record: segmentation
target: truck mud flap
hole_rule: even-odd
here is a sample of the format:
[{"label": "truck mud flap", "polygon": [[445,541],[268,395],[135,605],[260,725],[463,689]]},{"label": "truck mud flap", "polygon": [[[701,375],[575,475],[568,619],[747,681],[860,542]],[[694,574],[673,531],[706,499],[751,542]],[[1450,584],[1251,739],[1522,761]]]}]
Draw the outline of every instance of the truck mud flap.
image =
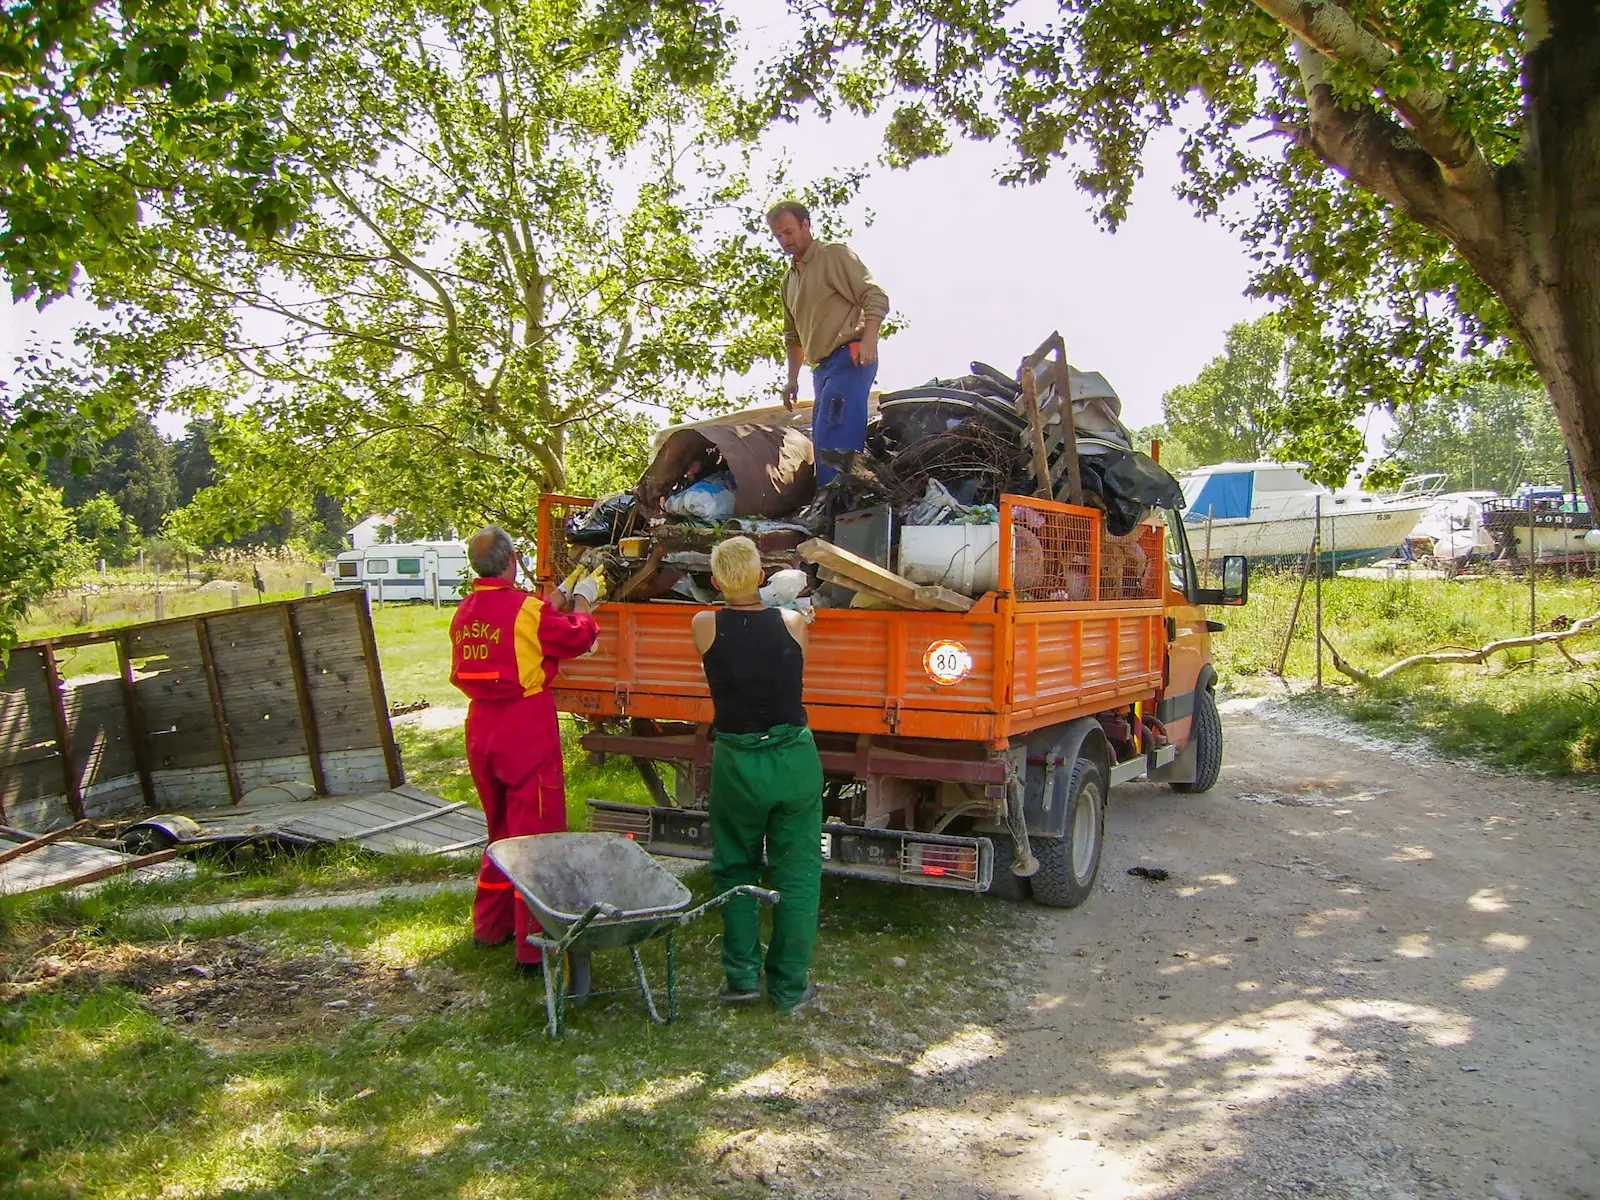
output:
[{"label": "truck mud flap", "polygon": [[[994,847],[988,837],[965,837],[870,828],[841,824],[823,825],[823,868],[825,874],[976,893],[989,891],[994,875]],[[589,801],[590,830],[617,833],[642,843],[652,854],[710,861],[712,840],[706,812],[696,810],[661,808],[604,801]]]}]

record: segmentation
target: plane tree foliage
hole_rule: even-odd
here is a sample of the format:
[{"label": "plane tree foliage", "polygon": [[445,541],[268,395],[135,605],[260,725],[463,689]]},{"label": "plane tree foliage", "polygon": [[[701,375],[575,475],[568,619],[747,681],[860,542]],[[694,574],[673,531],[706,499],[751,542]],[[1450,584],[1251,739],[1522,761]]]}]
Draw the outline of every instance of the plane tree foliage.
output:
[{"label": "plane tree foliage", "polygon": [[1156,131],[1175,127],[1181,138],[1182,193],[1200,213],[1236,230],[1256,260],[1252,292],[1279,301],[1290,329],[1318,359],[1287,419],[1318,475],[1348,472],[1359,447],[1336,434],[1371,405],[1416,402],[1461,379],[1460,359],[1471,357],[1478,378],[1542,382],[1592,495],[1600,494],[1600,141],[1600,6],[1589,0],[1072,0],[1033,8],[998,0],[819,0],[801,9],[803,28],[771,70],[759,120],[795,116],[808,107],[887,112],[887,158],[901,165],[945,151],[956,137],[1007,140],[1012,151],[1006,181],[1025,184],[1063,167],[1088,194],[1099,219],[1113,227],[1125,218]]},{"label": "plane tree foliage", "polygon": [[[88,390],[165,403],[215,418],[216,485],[196,497],[177,523],[184,535],[230,536],[324,492],[344,498],[350,511],[405,511],[439,528],[488,519],[529,530],[538,494],[615,476],[640,449],[648,421],[720,401],[719,380],[780,352],[779,271],[759,214],[779,181],[757,171],[726,86],[728,23],[712,8],[544,0],[517,6],[444,0],[362,0],[337,6],[283,5],[273,20],[293,33],[244,88],[196,95],[156,87],[80,121],[75,145],[94,147],[97,166],[72,160],[73,171],[126,181],[139,211],[107,248],[80,257],[80,290],[108,308],[109,319],[78,336],[88,362],[63,383],[48,374],[33,393],[55,403]],[[255,181],[235,159],[241,107],[260,115],[261,164],[282,204],[268,220],[248,217]],[[828,204],[847,199],[855,182],[846,176],[813,194]]]}]

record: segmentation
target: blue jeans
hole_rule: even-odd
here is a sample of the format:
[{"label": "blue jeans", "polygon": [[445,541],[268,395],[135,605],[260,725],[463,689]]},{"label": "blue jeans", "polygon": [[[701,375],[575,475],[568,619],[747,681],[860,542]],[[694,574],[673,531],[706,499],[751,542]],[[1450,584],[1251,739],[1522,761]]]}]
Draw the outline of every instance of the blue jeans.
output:
[{"label": "blue jeans", "polygon": [[836,466],[822,462],[824,452],[859,452],[865,448],[868,400],[877,369],[877,363],[857,365],[851,360],[849,343],[838,348],[813,368],[814,404],[811,434],[817,457],[816,472],[819,486],[828,482],[838,473]]}]

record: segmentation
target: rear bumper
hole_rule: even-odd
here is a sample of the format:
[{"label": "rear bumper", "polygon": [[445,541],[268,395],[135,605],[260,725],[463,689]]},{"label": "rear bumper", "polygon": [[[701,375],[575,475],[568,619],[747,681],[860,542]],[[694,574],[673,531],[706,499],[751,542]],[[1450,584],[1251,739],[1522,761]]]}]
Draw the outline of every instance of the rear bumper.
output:
[{"label": "rear bumper", "polygon": [[[980,894],[991,889],[994,871],[994,846],[988,837],[963,837],[860,827],[843,824],[823,825],[823,869],[825,874]],[[652,854],[709,861],[713,844],[707,814],[701,810],[662,808],[603,801],[589,801],[590,827],[595,832],[617,832],[643,845]]]}]

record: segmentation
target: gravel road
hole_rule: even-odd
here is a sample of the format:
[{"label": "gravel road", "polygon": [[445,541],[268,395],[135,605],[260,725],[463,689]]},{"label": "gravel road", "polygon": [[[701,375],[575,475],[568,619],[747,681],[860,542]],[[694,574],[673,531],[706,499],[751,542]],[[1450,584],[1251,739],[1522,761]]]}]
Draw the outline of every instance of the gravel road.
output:
[{"label": "gravel road", "polygon": [[[1039,962],[1031,1000],[999,1027],[975,1030],[929,1053],[922,1086],[888,1105],[843,1107],[826,1119],[828,1146],[804,1191],[814,1197],[990,1198],[1455,1197],[1497,1200],[1600,1197],[1600,966],[1596,887],[1600,795],[1574,788],[1496,776],[1318,731],[1248,701],[1226,704],[1227,766],[1214,792],[1194,798],[1139,784],[1115,793],[1099,890],[1081,910],[1037,913]],[[1159,884],[1126,874],[1138,864],[1171,871]]]}]

